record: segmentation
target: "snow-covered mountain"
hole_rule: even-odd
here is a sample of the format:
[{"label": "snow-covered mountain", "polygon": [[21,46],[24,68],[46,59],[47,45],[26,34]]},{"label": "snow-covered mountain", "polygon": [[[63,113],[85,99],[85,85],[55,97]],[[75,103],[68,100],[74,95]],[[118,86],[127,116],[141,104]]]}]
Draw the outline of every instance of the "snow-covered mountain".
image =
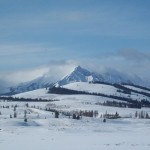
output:
[{"label": "snow-covered mountain", "polygon": [[109,83],[130,83],[130,84],[132,83],[141,85],[145,85],[145,83],[140,77],[136,76],[130,76],[111,69],[106,71],[106,72],[100,74],[95,72],[91,72],[79,66],[77,67],[69,74],[63,78],[54,85],[59,86],[65,85],[70,83],[79,82],[93,82],[97,81]]},{"label": "snow-covered mountain", "polygon": [[[79,82],[93,82],[97,81],[111,83],[133,83],[139,85],[143,85],[147,86],[150,85],[139,77],[137,76],[129,76],[125,74],[110,69],[104,73],[98,74],[100,73],[92,72],[91,72],[79,66],[78,66],[70,73],[57,82],[56,81],[55,86],[62,86],[70,83]],[[47,87],[52,86],[54,81],[52,81],[51,76],[48,74],[43,75],[43,76],[29,82],[19,84],[18,86],[12,87],[10,88],[10,92],[13,93],[20,93],[33,90]]]},{"label": "snow-covered mountain", "polygon": [[104,80],[102,76],[99,74],[94,73],[89,71],[85,69],[80,67],[79,65],[78,67],[77,67],[70,73],[66,76],[64,77],[55,84],[56,86],[60,86],[65,85],[70,83],[79,82],[87,82],[98,81],[102,81]]},{"label": "snow-covered mountain", "polygon": [[10,87],[10,92],[13,93],[22,93],[28,91],[30,91],[42,88],[50,87],[52,85],[52,81],[49,75],[47,74],[46,74],[43,76],[28,82],[20,83],[19,85],[12,87]]}]

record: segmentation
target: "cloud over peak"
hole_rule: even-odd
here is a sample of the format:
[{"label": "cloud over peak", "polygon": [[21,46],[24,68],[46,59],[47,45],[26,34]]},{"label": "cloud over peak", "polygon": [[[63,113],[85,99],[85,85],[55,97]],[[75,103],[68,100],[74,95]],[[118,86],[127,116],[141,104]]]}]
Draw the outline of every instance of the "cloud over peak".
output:
[{"label": "cloud over peak", "polygon": [[142,52],[138,50],[132,49],[123,49],[118,51],[118,56],[119,54],[122,58],[123,57],[128,60],[135,61],[146,61],[144,60],[149,61],[150,61],[150,53],[148,52]]}]

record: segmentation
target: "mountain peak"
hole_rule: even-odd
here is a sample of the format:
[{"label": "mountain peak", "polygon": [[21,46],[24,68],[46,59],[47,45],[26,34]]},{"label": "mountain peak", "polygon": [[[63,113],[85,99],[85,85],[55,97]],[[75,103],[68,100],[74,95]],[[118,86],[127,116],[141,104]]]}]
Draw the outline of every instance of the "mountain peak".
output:
[{"label": "mountain peak", "polygon": [[80,66],[79,66],[75,67],[75,69],[73,71],[73,73],[72,71],[70,75],[81,76],[82,75],[83,76],[87,76],[91,75],[91,72],[86,69],[85,69]]},{"label": "mountain peak", "polygon": [[78,66],[74,68],[74,71],[77,71],[86,70],[84,69],[80,66]]},{"label": "mountain peak", "polygon": [[56,83],[56,86],[60,86],[71,83],[76,82],[88,82],[100,80],[100,78],[96,75],[85,69],[80,66],[77,66],[70,74],[66,76]]}]

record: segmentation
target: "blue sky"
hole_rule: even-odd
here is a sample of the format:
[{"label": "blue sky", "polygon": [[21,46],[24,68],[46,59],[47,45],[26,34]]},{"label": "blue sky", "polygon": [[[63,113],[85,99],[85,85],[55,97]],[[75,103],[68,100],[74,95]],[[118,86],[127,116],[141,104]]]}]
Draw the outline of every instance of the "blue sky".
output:
[{"label": "blue sky", "polygon": [[[41,70],[42,66],[62,65],[62,64],[72,66],[79,64],[93,68],[92,66],[98,66],[99,64],[103,67],[117,68],[118,70],[127,71],[146,76],[148,76],[148,67],[150,63],[150,29],[150,0],[71,0],[0,0],[0,62],[1,74],[4,74],[12,72],[21,72],[29,74],[30,70],[35,70],[33,69]],[[140,63],[136,58],[140,55]],[[142,68],[135,68],[139,66]]]}]

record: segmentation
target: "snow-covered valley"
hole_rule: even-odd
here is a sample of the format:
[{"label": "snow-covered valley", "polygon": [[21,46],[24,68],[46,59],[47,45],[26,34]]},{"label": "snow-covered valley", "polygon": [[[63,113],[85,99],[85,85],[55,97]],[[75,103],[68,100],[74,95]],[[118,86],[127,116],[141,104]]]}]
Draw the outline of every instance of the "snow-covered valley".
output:
[{"label": "snow-covered valley", "polygon": [[[47,111],[38,109],[38,106],[43,108],[48,104],[43,102],[41,103],[29,103],[28,109],[26,106],[26,102],[1,102],[1,106],[8,106],[11,108],[0,108],[1,112],[0,119],[1,123],[0,124],[0,145],[3,150],[15,149],[16,150],[42,150],[40,149],[47,150],[51,149],[56,150],[62,149],[60,150],[83,150],[85,149],[90,150],[92,149],[97,150],[101,149],[106,150],[123,150],[127,149],[134,150],[149,150],[150,146],[149,138],[150,130],[150,119],[139,119],[134,117],[132,118],[108,119],[104,124],[103,118],[98,117],[94,118],[88,117],[84,117],[79,120],[75,120],[71,118],[64,116],[60,114],[59,118],[54,118],[54,113]],[[109,107],[104,107],[100,106],[102,107],[97,108],[100,114],[105,112],[105,111],[113,113],[117,111],[121,115],[125,114],[134,115],[135,111],[142,111],[137,109],[124,109]],[[14,109],[11,105],[15,106],[17,103],[18,107],[16,109],[17,114],[17,118],[10,118],[9,114],[13,114]],[[81,106],[84,109],[93,109],[94,105],[84,104]],[[28,121],[24,123],[24,110],[27,110],[27,115]],[[150,113],[149,109],[142,109],[142,110]],[[36,105],[35,108],[31,108],[32,105]],[[74,105],[76,104],[72,102]]]},{"label": "snow-covered valley", "polygon": [[[101,149],[106,150],[124,150],[128,149],[133,150],[149,150],[150,148],[149,136],[150,132],[150,119],[141,118],[140,116],[142,113],[145,117],[147,113],[150,116],[150,109],[144,107],[140,109],[134,108],[129,108],[111,107],[99,105],[96,104],[108,101],[114,101],[114,99],[106,97],[92,95],[74,94],[70,95],[62,94],[52,94],[48,93],[49,89],[44,88],[14,95],[13,97],[22,98],[35,98],[51,100],[56,100],[58,101],[46,102],[23,102],[7,101],[1,100],[0,105],[0,113],[1,111],[0,120],[0,146],[5,150],[15,149],[16,150],[47,150],[51,149],[56,150],[62,149],[60,150],[90,150],[92,149],[97,150]],[[78,83],[73,83],[63,86],[66,88],[77,90],[82,90],[90,92],[98,92],[112,94],[118,94],[117,90],[115,87],[107,85],[95,84],[84,83],[76,82]],[[73,119],[72,113],[79,113],[80,111],[89,112],[97,112],[97,115],[92,117],[84,116],[84,115],[78,119]],[[106,122],[104,122],[104,115],[108,114],[111,115],[115,115],[117,111],[119,117],[115,119],[107,119],[106,117]],[[59,112],[59,117],[55,119],[55,112],[50,111],[54,109]],[[68,112],[72,115],[65,115],[63,114]],[[139,93],[138,97],[140,100],[141,96]],[[26,114],[27,122],[24,120]],[[119,99],[118,102],[122,102]],[[14,113],[16,116],[14,119]],[[131,96],[135,95],[133,93]]]}]

